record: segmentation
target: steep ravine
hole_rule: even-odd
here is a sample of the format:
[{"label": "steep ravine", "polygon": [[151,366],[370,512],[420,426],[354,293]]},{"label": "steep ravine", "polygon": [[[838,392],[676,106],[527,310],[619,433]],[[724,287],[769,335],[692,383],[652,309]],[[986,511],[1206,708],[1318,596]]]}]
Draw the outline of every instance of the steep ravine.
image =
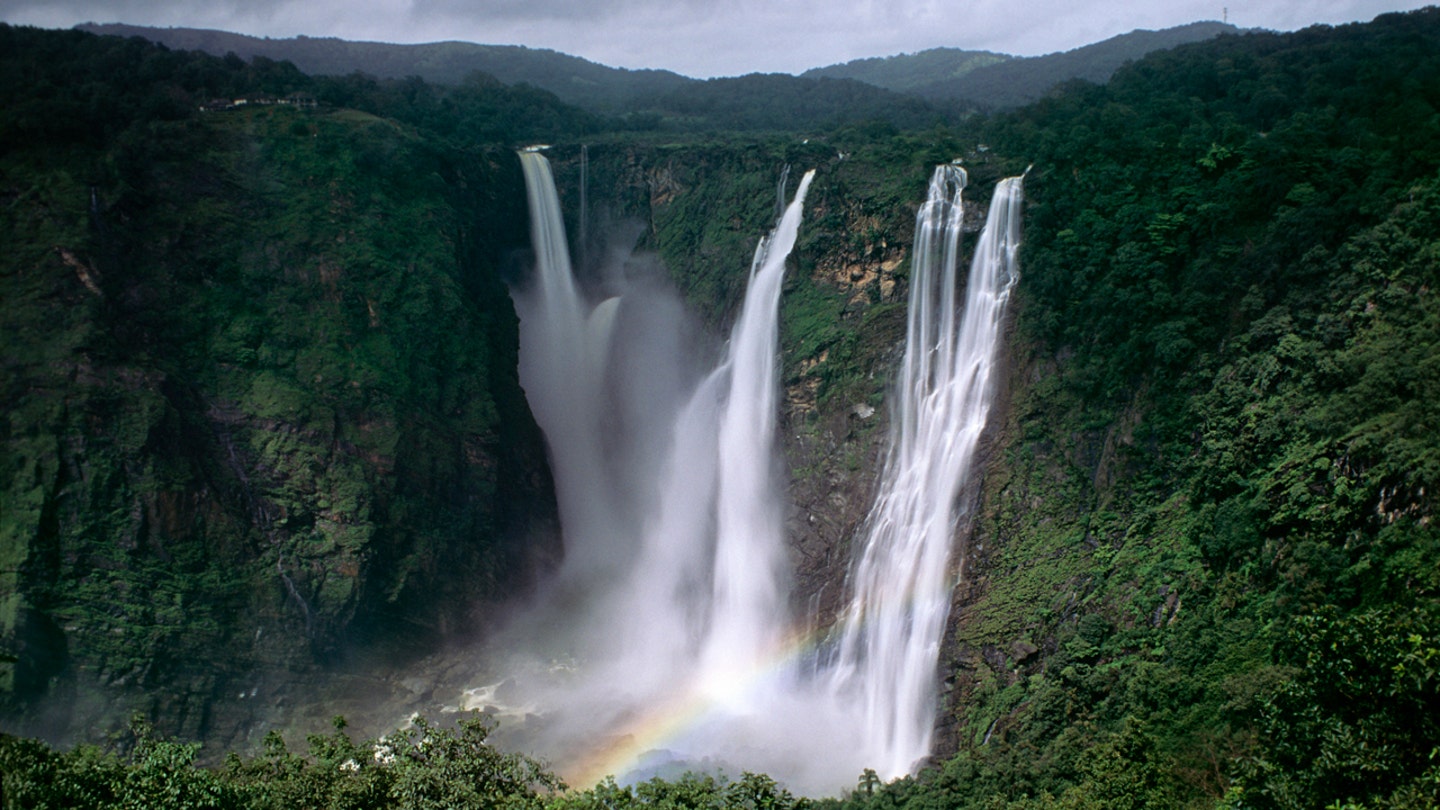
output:
[{"label": "steep ravine", "polygon": [[[925,154],[965,159],[975,183],[968,195],[965,253],[969,254],[984,218],[989,189],[1001,173],[999,164],[958,143],[924,144],[902,168],[883,149],[797,142],[735,148],[592,146],[587,150],[588,209],[643,222],[640,246],[656,250],[691,303],[713,326],[736,308],[753,240],[773,214],[773,186],[786,162],[795,170],[819,168],[782,305],[783,388],[782,449],[790,477],[787,533],[794,576],[792,614],[821,628],[831,623],[846,598],[853,543],[862,533],[885,449],[892,378],[903,345],[909,245],[930,165],[919,163]],[[956,712],[978,683],[971,658],[990,654],[956,627],[970,606],[982,600],[988,560],[983,537],[972,520],[964,525],[955,545],[966,574],[957,590],[946,651],[939,663],[945,694],[937,721],[939,758],[957,749]],[[981,456],[987,464],[1002,467],[1012,383],[1003,385]],[[580,162],[574,150],[552,150],[567,210],[579,211]]]}]

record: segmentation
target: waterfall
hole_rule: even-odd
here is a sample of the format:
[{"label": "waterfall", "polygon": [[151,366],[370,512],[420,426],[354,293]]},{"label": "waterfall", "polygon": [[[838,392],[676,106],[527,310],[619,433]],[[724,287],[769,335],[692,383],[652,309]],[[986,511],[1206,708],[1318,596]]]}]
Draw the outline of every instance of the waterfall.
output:
[{"label": "waterfall", "polygon": [[588,145],[582,145],[580,155],[580,204],[578,221],[579,233],[579,245],[583,254],[589,248],[588,231]]},{"label": "waterfall", "polygon": [[[656,293],[636,289],[622,274],[606,280],[605,289],[621,293],[594,304],[574,278],[549,163],[536,151],[521,152],[531,215],[535,270],[533,277],[511,289],[521,321],[521,381],[549,447],[566,556],[548,597],[554,613],[532,619],[518,635],[551,635],[563,626],[580,671],[531,698],[556,716],[556,737],[584,740],[612,733],[652,706],[698,700],[719,716],[748,710],[735,685],[751,680],[773,654],[789,623],[782,509],[783,485],[775,478],[776,432],[779,405],[778,318],[785,263],[798,237],[804,199],[815,173],[807,172],[770,236],[761,239],[752,260],[745,298],[722,355],[708,369],[678,356],[673,324],[639,324],[657,309]],[[670,396],[646,396],[624,388],[650,384],[656,366],[688,367]],[[681,756],[708,756],[701,742]]]},{"label": "waterfall", "polygon": [[797,238],[803,202],[814,175],[808,171],[772,234],[757,247],[741,312],[730,333],[724,357],[699,383],[672,420],[669,452],[662,467],[661,484],[649,512],[653,517],[641,527],[641,548],[632,573],[619,588],[624,606],[617,618],[625,627],[614,659],[630,671],[615,676],[652,685],[651,692],[679,683],[692,682],[714,700],[762,665],[787,623],[783,525],[773,468],[778,400],[778,316],[785,262]]},{"label": "waterfall", "polygon": [[970,269],[963,315],[957,322],[955,300],[963,219],[962,193],[968,177],[959,166],[942,165],[932,175],[927,201],[917,215],[905,353],[892,408],[890,445],[876,498],[867,521],[868,532],[851,575],[853,594],[842,628],[833,687],[858,703],[860,728],[856,734],[872,748],[871,766],[884,778],[907,774],[929,751],[935,708],[935,668],[955,579],[949,552],[960,521],[974,497],[965,491],[972,472],[976,447],[989,415],[1004,310],[1017,276],[1022,177],[1000,181]]},{"label": "waterfall", "polygon": [[548,160],[536,151],[520,153],[531,215],[531,239],[538,271],[523,294],[513,296],[520,319],[520,378],[535,417],[546,436],[562,526],[577,527],[601,540],[567,546],[562,578],[585,579],[610,571],[616,561],[607,553],[620,529],[612,524],[615,504],[601,442],[605,381],[616,302],[595,306],[587,302],[574,277],[557,195]]},{"label": "waterfall", "polygon": [[[955,165],[937,168],[917,220],[906,350],[892,405],[890,444],[878,494],[850,575],[851,600],[825,659],[801,658],[813,633],[795,633],[789,613],[782,484],[776,474],[779,403],[778,316],[785,263],[796,241],[814,171],[806,173],[771,234],[757,245],[741,310],[717,359],[705,364],[679,350],[679,301],[612,272],[604,295],[584,289],[573,276],[549,163],[535,152],[523,154],[536,263],[534,278],[511,289],[521,321],[521,380],[549,447],[566,550],[562,568],[538,613],[513,634],[547,656],[563,646],[566,662],[532,665],[518,689],[543,723],[540,747],[576,785],[609,774],[642,778],[641,757],[701,768],[769,772],[801,792],[832,793],[869,767],[886,779],[908,773],[929,751],[935,699],[935,668],[955,575],[950,550],[968,503],[967,481],[989,408],[1004,306],[1016,280],[1021,178],[1001,181],[972,263],[961,317],[957,297],[965,172]],[[789,167],[776,186],[782,202]]]},{"label": "waterfall", "polygon": [[785,207],[785,194],[787,189],[791,165],[787,162],[782,169],[780,177],[777,183],[775,213],[777,221],[782,218]]},{"label": "waterfall", "polygon": [[716,537],[712,623],[701,658],[702,672],[713,689],[755,671],[783,632],[786,617],[783,521],[772,470],[778,409],[778,325],[780,296],[785,262],[797,238],[804,199],[814,175],[813,169],[804,175],[794,198],[769,238],[761,240],[756,250],[742,310],[732,330],[726,359],[716,373],[728,375],[728,390],[718,424]]}]

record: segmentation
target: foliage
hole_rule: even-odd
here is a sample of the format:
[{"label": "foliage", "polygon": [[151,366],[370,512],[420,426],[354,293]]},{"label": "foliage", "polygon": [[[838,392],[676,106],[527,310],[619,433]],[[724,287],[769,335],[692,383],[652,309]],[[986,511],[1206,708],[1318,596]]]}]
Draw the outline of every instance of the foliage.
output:
[{"label": "foliage", "polygon": [[944,79],[957,79],[979,68],[1007,61],[1015,57],[986,51],[970,51],[953,48],[933,48],[910,54],[857,59],[844,63],[811,69],[800,75],[809,78],[850,78],[880,87],[901,92],[912,91]]},{"label": "foliage", "polygon": [[673,780],[656,778],[633,785],[618,785],[612,778],[608,778],[592,789],[566,794],[549,804],[549,810],[638,810],[643,807],[658,810],[805,810],[812,805],[808,800],[794,796],[768,776],[747,772],[737,781],[705,774],[687,773]]},{"label": "foliage", "polygon": [[335,733],[310,737],[308,756],[292,753],[278,734],[267,735],[263,752],[251,759],[230,755],[223,767],[211,769],[195,765],[198,745],[178,743],[158,736],[144,721],[133,720],[128,737],[128,752],[123,756],[84,746],[60,754],[37,742],[0,734],[0,809],[69,807],[254,809],[308,807],[359,810],[399,807],[420,810],[465,807],[543,808],[563,783],[534,759],[497,751],[487,741],[492,726],[484,717],[461,718],[453,727],[441,727],[417,717],[412,726],[383,738],[356,742],[344,731],[344,721],[337,717]]},{"label": "foliage", "polygon": [[[28,113],[0,120],[0,226],[13,248],[0,258],[0,388],[8,408],[0,432],[7,473],[0,486],[0,708],[20,728],[47,728],[100,738],[134,706],[168,731],[194,738],[248,719],[256,668],[302,671],[358,642],[394,643],[465,626],[473,603],[522,584],[543,552],[515,540],[552,507],[538,434],[515,378],[515,317],[497,265],[524,240],[523,184],[509,149],[480,149],[352,109],[261,106],[201,113],[196,98],[316,87],[291,66],[171,52],[140,41],[0,26],[4,103]],[[479,85],[454,90],[474,112],[491,94]],[[71,105],[95,117],[69,121]]]},{"label": "foliage", "polygon": [[403,80],[416,76],[431,84],[459,85],[478,72],[510,85],[528,85],[552,93],[567,103],[598,113],[616,113],[636,98],[657,93],[694,80],[663,70],[628,70],[609,67],[550,50],[503,45],[487,45],[456,41],[408,45],[299,36],[294,38],[262,38],[217,31],[173,27],[157,28],[119,24],[85,24],[78,28],[97,34],[128,37],[143,37],[176,50],[200,50],[219,57],[232,52],[247,60],[263,59],[292,63],[307,74],[318,76],[346,76],[360,71],[384,80]]},{"label": "foliage", "polygon": [[851,79],[804,78],[778,74],[754,74],[735,78],[712,79],[701,83],[687,84],[637,103],[643,112],[658,113],[669,128],[685,131],[707,130],[736,131],[806,131],[825,130],[877,120],[901,129],[918,129],[956,118],[948,105],[935,104]]},{"label": "foliage", "polygon": [[1436,249],[1440,119],[1440,15],[1433,10],[1382,17],[1371,25],[1221,39],[1154,55],[1118,72],[1107,86],[1070,86],[1033,106],[986,122],[982,138],[1003,154],[1033,159],[1020,291],[1018,382],[1000,459],[990,469],[972,564],[984,575],[960,616],[953,661],[957,755],[945,767],[891,788],[901,804],[957,797],[950,806],[1434,806],[1434,686],[1423,663],[1414,678],[1396,678],[1401,659],[1428,660],[1440,592],[1432,511],[1440,449],[1435,440]]},{"label": "foliage", "polygon": [[[1197,22],[1156,31],[1138,30],[1068,51],[1033,57],[1018,57],[977,65],[971,70],[956,74],[934,73],[925,81],[914,81],[907,89],[921,97],[933,100],[960,100],[985,109],[1010,109],[1037,101],[1058,86],[1076,80],[1104,84],[1120,68],[1151,53],[1227,34],[1239,34],[1239,29],[1227,24],[1212,22]],[[920,61],[928,52],[894,59]]]},{"label": "foliage", "polygon": [[1277,647],[1277,654],[1296,669],[1296,677],[1265,698],[1260,707],[1258,751],[1244,763],[1245,805],[1255,807],[1349,806],[1408,807],[1433,806],[1440,791],[1440,622],[1434,614],[1391,606],[1343,616],[1332,607],[1295,621]]},{"label": "foliage", "polygon": [[404,122],[460,144],[536,141],[594,132],[603,127],[600,118],[563,103],[551,93],[526,85],[511,87],[475,70],[452,86],[431,85],[417,78],[382,79],[352,70],[343,75],[317,78],[302,73],[293,63],[258,55],[247,62],[230,52],[221,58],[196,51],[173,51],[136,37],[97,36],[80,31],[48,31],[0,24],[0,99],[8,113],[0,124],[0,146],[15,148],[41,142],[100,147],[129,127],[145,122],[194,119],[204,103],[254,97],[286,98],[299,93],[330,105],[355,109]]}]

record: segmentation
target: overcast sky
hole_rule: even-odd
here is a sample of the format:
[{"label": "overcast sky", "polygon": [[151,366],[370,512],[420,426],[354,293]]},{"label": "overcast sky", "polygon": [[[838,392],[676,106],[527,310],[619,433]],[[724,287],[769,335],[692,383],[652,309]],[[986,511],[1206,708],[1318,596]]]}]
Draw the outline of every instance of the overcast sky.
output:
[{"label": "overcast sky", "polygon": [[[453,40],[554,49],[612,66],[664,68],[700,78],[762,72],[795,72],[863,57],[892,55],[943,46],[1031,55],[1067,50],[1139,28],[1158,29],[1201,20],[1218,20],[1228,14],[1225,0],[701,0],[0,0],[0,21],[61,29],[84,21],[209,28],[274,37],[305,35],[406,43]],[[1428,3],[1402,0],[1229,0],[1228,20],[1235,25],[1288,31],[1319,23],[1366,21],[1383,12],[1420,8]]]}]

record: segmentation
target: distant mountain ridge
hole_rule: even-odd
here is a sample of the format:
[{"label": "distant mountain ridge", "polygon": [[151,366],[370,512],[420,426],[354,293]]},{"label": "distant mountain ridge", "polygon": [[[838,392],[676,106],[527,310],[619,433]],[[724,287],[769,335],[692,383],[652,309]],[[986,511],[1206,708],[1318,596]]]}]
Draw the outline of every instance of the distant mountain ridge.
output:
[{"label": "distant mountain ridge", "polygon": [[802,77],[850,78],[895,91],[917,95],[932,101],[961,101],[992,108],[1021,106],[1040,97],[1057,85],[1076,78],[1103,84],[1122,65],[1153,52],[1229,34],[1244,33],[1235,26],[1209,20],[1156,31],[1138,30],[1068,51],[1033,57],[1018,57],[985,51],[938,48],[888,57],[861,59],[806,71]]},{"label": "distant mountain ridge", "polygon": [[177,50],[196,50],[219,56],[232,52],[247,60],[257,56],[293,62],[301,71],[313,75],[347,75],[358,70],[381,78],[418,77],[437,84],[458,84],[475,71],[485,73],[507,84],[526,83],[551,92],[565,102],[594,111],[611,112],[629,107],[636,99],[666,93],[697,80],[664,70],[633,70],[610,67],[556,51],[513,45],[487,45],[455,41],[420,44],[397,44],[305,37],[271,39],[207,29],[145,27],[132,25],[87,23],[75,27],[94,34],[144,38]]},{"label": "distant mountain ridge", "polygon": [[799,75],[805,78],[849,78],[898,92],[912,92],[942,80],[958,79],[977,69],[1018,58],[1007,54],[942,47],[909,54],[857,59],[848,62],[810,69]]},{"label": "distant mountain ridge", "polygon": [[1150,53],[1245,31],[1228,23],[1204,21],[1156,31],[1137,30],[1072,50],[1035,57],[1020,57],[977,68],[963,75],[938,80],[929,84],[913,88],[911,92],[931,100],[959,100],[994,108],[1019,107],[1038,99],[1058,84],[1075,79],[1081,79],[1099,84],[1107,82],[1117,69]]},{"label": "distant mountain ridge", "polygon": [[[513,45],[488,45],[454,41],[420,44],[396,44],[307,37],[272,39],[213,30],[88,23],[75,27],[95,34],[144,38],[178,50],[197,50],[220,56],[233,52],[246,60],[259,57],[292,62],[303,72],[314,75],[346,75],[359,71],[381,78],[418,77],[437,84],[458,84],[475,71],[487,74],[506,84],[527,84],[551,92],[568,104],[601,113],[648,112],[667,119],[698,109],[732,108],[736,89],[762,85],[749,76],[703,81],[664,70],[615,68],[556,51]],[[1034,57],[1020,57],[985,51],[936,48],[909,54],[861,59],[812,69],[796,77],[776,73],[766,92],[785,87],[784,98],[813,93],[826,97],[825,108],[833,107],[833,99],[845,96],[876,110],[886,102],[885,93],[872,98],[861,90],[807,84],[819,80],[853,81],[896,94],[908,94],[949,109],[956,105],[995,108],[1017,107],[1039,98],[1055,86],[1077,78],[1103,84],[1120,66],[1155,51],[1244,31],[1235,26],[1211,20],[1156,31],[1138,30],[1069,51]],[[770,116],[763,113],[741,116],[733,109],[726,114],[744,128]],[[753,101],[763,107],[774,101],[764,94]],[[905,110],[900,119],[913,119],[919,110]]]}]

